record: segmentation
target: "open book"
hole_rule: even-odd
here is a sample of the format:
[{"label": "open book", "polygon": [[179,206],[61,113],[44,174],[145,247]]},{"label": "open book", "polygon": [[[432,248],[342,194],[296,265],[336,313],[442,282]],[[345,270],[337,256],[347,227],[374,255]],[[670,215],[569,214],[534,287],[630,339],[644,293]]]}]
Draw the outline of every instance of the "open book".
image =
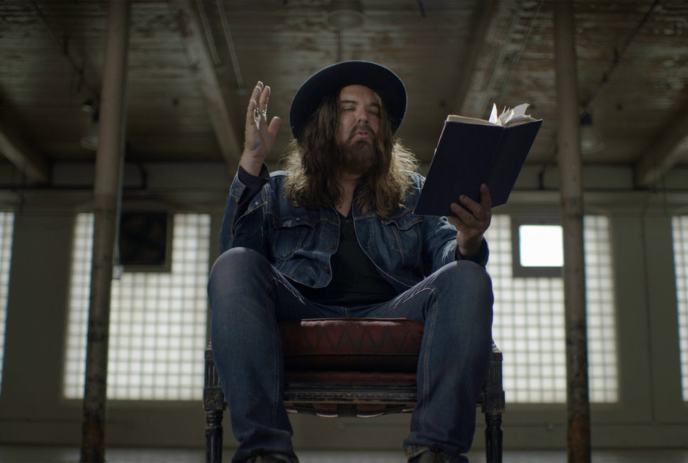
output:
[{"label": "open book", "polygon": [[450,114],[447,118],[426,177],[426,181],[414,212],[419,215],[454,216],[449,206],[455,202],[459,203],[460,196],[464,194],[480,203],[480,185],[486,183],[489,189],[493,207],[506,203],[541,125],[542,121],[525,114],[528,104],[523,104],[511,109],[505,109],[499,116],[494,104],[489,121]]}]

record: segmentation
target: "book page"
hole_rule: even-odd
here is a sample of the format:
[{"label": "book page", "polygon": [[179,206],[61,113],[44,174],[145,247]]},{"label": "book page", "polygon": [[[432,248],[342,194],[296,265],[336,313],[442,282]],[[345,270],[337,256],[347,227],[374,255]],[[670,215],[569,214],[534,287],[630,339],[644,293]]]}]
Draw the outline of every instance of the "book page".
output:
[{"label": "book page", "polygon": [[524,103],[515,107],[512,109],[505,110],[499,117],[501,123],[505,126],[515,125],[521,123],[530,122],[535,120],[530,115],[524,114],[529,105],[528,103]]},{"label": "book page", "polygon": [[495,103],[493,103],[491,113],[488,121],[497,125],[502,125],[500,118],[498,115],[497,108]]},{"label": "book page", "polygon": [[449,115],[446,120],[448,122],[459,122],[480,125],[487,125],[491,126],[495,124],[485,120],[480,119],[456,115]]},{"label": "book page", "polygon": [[493,104],[489,120],[456,115],[449,115],[446,120],[448,122],[457,122],[480,125],[513,126],[529,122],[537,121],[525,112],[530,105],[527,103],[522,104],[512,108],[514,109],[505,107],[501,114],[498,115],[496,104]]}]

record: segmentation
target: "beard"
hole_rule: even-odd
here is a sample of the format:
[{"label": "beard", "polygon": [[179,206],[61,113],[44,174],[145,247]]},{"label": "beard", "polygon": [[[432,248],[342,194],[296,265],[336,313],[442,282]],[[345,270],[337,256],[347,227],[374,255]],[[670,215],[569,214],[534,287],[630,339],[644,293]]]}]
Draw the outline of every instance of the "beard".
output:
[{"label": "beard", "polygon": [[[367,173],[376,165],[376,161],[382,158],[376,142],[376,137],[372,129],[368,125],[358,126],[353,128],[348,139],[343,145],[339,144],[340,157],[339,168],[344,172],[360,175]],[[363,129],[371,135],[370,139],[353,140],[357,132]]]}]

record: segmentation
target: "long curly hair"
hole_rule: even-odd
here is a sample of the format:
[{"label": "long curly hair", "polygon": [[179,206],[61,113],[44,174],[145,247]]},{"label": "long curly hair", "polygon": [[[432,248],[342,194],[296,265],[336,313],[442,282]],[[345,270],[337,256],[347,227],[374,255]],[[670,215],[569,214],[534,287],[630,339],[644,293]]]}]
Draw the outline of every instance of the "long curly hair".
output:
[{"label": "long curly hair", "polygon": [[[282,160],[288,174],[285,186],[285,193],[292,204],[309,208],[325,208],[338,203],[343,193],[337,181],[341,163],[341,149],[337,141],[337,132],[339,120],[338,94],[332,94],[324,99],[305,127],[300,141],[292,140],[289,147]],[[356,205],[365,212],[371,207],[377,215],[388,219],[407,197],[412,184],[410,175],[417,170],[418,163],[412,152],[402,145],[400,140],[394,138],[390,122],[383,105],[381,104],[379,132],[375,138],[375,155],[371,168],[361,176],[359,183],[361,193],[356,200]]]}]

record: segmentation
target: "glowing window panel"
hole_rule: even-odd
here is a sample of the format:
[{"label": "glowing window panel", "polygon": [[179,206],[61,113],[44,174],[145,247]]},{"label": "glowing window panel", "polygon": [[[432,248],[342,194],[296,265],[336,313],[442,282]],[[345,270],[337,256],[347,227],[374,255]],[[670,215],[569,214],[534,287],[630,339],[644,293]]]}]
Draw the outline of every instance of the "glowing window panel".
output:
[{"label": "glowing window panel", "polygon": [[[125,273],[112,283],[108,371],[108,398],[136,400],[199,400],[202,396],[204,362],[198,353],[203,351],[206,343],[207,303],[206,291],[209,257],[210,216],[201,214],[178,214],[174,216],[171,273]],[[74,240],[66,357],[63,390],[66,398],[83,398],[93,230],[93,214],[78,214]]]},{"label": "glowing window panel", "polygon": [[523,225],[519,227],[520,260],[520,264],[525,267],[559,267],[563,266],[563,248],[562,227],[557,225]]},{"label": "glowing window panel", "polygon": [[7,305],[9,285],[11,259],[13,236],[14,214],[7,212],[0,212],[0,391],[1,391],[3,367],[4,361],[4,348],[6,324]]},{"label": "glowing window panel", "polygon": [[676,282],[678,321],[682,385],[683,401],[688,401],[688,216],[672,217],[673,244],[674,252],[675,276]]}]

